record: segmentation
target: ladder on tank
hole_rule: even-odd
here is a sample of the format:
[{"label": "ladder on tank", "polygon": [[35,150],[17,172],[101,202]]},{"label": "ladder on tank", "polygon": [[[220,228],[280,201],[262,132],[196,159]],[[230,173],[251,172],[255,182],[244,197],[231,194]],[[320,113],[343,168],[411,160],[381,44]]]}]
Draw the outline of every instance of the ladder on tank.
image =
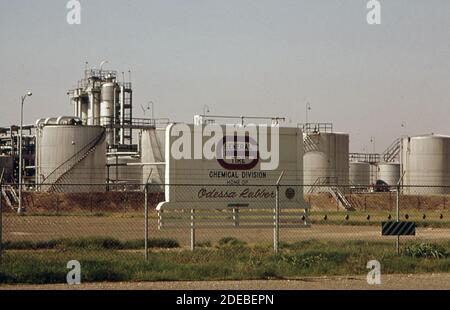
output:
[{"label": "ladder on tank", "polygon": [[383,158],[384,162],[394,162],[398,156],[400,151],[401,145],[400,146],[401,143],[400,138],[398,138],[385,150],[383,154]]},{"label": "ladder on tank", "polygon": [[1,195],[4,199],[6,203],[13,211],[17,211],[18,209],[19,202],[19,198],[14,188],[10,185],[3,185],[1,188]]},{"label": "ladder on tank", "polygon": [[348,211],[354,211],[355,209],[342,192],[337,185],[334,185],[331,181],[335,179],[336,180],[335,184],[337,184],[337,178],[319,177],[311,187],[308,191],[308,194],[312,194],[317,191],[320,192],[328,192],[338,204],[342,208]]},{"label": "ladder on tank", "polygon": [[309,134],[303,134],[303,143],[304,153],[316,151],[320,151],[319,150],[318,142],[314,141]]},{"label": "ladder on tank", "polygon": [[354,207],[352,205],[338,187],[332,186],[328,188],[330,193],[337,202],[338,203],[340,207],[342,207],[347,211],[355,211]]}]

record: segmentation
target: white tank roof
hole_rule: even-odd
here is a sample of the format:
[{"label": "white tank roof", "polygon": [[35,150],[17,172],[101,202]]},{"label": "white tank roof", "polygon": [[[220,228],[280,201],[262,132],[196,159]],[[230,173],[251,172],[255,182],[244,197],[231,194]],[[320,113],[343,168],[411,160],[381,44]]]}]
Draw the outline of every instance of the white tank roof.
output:
[{"label": "white tank roof", "polygon": [[426,134],[428,135],[423,135],[411,136],[408,138],[415,139],[421,139],[438,138],[443,138],[445,139],[450,138],[450,136],[449,135],[437,134]]}]

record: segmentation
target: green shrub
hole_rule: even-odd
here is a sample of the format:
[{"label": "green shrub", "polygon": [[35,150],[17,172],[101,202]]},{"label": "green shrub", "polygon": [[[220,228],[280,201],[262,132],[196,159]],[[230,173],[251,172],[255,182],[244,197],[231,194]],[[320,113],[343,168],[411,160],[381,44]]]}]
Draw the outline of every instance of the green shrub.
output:
[{"label": "green shrub", "polygon": [[415,258],[433,258],[437,259],[446,257],[447,255],[446,250],[442,247],[434,244],[424,243],[412,243],[414,244],[409,244],[404,248],[403,253],[405,256],[409,256]]}]

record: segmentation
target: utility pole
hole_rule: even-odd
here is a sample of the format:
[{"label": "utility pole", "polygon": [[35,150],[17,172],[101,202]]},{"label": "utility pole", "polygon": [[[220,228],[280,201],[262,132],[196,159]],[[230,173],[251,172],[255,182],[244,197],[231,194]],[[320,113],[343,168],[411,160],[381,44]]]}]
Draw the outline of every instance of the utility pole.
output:
[{"label": "utility pole", "polygon": [[22,210],[22,186],[23,180],[22,176],[23,170],[22,164],[23,160],[22,155],[22,150],[23,142],[22,144],[23,132],[23,110],[24,102],[26,98],[32,96],[32,92],[27,92],[27,94],[23,95],[21,98],[21,107],[20,124],[19,145],[19,201],[18,214],[21,214]]},{"label": "utility pole", "polygon": [[308,112],[311,111],[311,106],[309,102],[307,102],[306,105],[306,120],[305,124],[308,124]]}]

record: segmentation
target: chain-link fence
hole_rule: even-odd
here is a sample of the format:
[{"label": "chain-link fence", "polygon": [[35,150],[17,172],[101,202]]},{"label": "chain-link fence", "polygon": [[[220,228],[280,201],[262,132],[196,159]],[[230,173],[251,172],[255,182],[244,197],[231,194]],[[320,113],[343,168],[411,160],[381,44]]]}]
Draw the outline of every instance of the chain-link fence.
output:
[{"label": "chain-link fence", "polygon": [[[20,270],[21,264],[33,264],[35,268],[41,268],[40,264],[50,264],[53,259],[100,259],[103,265],[133,261],[139,263],[149,259],[149,254],[172,255],[195,249],[197,260],[208,260],[211,254],[207,249],[216,250],[227,244],[243,244],[252,248],[262,247],[268,251],[286,250],[295,245],[307,246],[317,241],[317,248],[328,246],[337,248],[352,244],[351,251],[358,253],[363,245],[367,247],[383,245],[383,251],[395,253],[396,237],[381,235],[381,223],[388,221],[410,221],[416,224],[416,236],[401,236],[401,243],[418,242],[441,245],[448,248],[450,241],[450,187],[421,186],[381,187],[330,185],[325,186],[303,185],[224,186],[198,185],[170,185],[177,194],[178,204],[158,207],[165,199],[166,185],[138,185],[133,188],[102,185],[60,185],[51,188],[58,191],[47,192],[41,187],[23,187],[22,206],[20,213],[17,197],[18,185],[1,185],[1,236],[2,264]],[[233,252],[222,251],[220,255],[226,256]],[[13,275],[20,281],[20,273]]]}]

